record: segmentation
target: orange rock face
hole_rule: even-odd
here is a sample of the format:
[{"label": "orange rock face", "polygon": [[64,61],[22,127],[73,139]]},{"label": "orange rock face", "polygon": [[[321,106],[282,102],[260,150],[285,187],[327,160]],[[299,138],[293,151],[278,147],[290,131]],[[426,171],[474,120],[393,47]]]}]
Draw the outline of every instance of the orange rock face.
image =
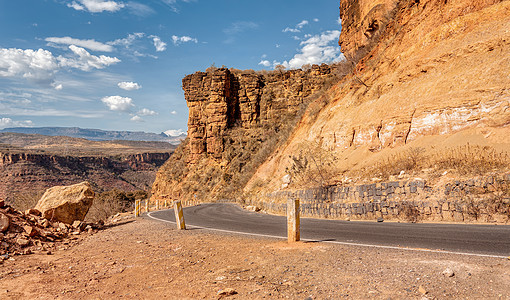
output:
[{"label": "orange rock face", "polygon": [[261,74],[250,71],[233,71],[223,68],[207,72],[197,72],[184,78],[182,82],[189,111],[188,128],[190,163],[195,162],[204,155],[220,160],[224,149],[225,129],[237,127],[248,128],[256,125],[273,124],[280,123],[283,116],[294,113],[298,110],[304,99],[321,88],[325,81],[333,76],[331,67],[325,65],[319,66],[315,65],[308,71],[296,70],[278,73]]}]

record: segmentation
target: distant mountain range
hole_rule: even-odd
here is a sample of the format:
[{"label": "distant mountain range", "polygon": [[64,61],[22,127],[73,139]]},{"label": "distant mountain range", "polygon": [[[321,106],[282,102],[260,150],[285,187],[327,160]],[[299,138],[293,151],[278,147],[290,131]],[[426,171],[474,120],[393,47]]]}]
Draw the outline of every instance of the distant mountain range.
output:
[{"label": "distant mountain range", "polygon": [[139,131],[108,131],[97,129],[85,129],[77,127],[15,127],[13,128],[6,128],[0,131],[0,133],[4,133],[9,132],[14,133],[33,134],[37,134],[51,136],[65,136],[79,138],[96,141],[117,140],[144,141],[157,141],[168,142],[174,144],[179,144],[181,140],[186,139],[186,134],[178,131],[179,135],[173,135],[167,134],[177,132],[175,131],[167,131],[167,133],[163,132],[159,134]]}]

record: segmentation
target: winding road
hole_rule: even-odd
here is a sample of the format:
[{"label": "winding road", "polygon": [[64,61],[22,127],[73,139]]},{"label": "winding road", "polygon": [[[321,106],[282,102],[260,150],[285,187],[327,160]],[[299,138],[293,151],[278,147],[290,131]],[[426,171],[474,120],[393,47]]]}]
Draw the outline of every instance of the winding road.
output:
[{"label": "winding road", "polygon": [[[510,225],[476,225],[454,224],[419,223],[415,224],[407,223],[383,222],[384,223],[301,218],[301,239],[305,241],[318,241],[338,244],[401,249],[416,251],[426,251],[506,258],[510,256]],[[246,211],[234,204],[211,203],[185,208],[184,213],[187,228],[200,228],[235,233],[246,234],[276,238],[286,238],[286,217]],[[173,209],[149,212],[149,217],[162,221],[175,222]]]}]

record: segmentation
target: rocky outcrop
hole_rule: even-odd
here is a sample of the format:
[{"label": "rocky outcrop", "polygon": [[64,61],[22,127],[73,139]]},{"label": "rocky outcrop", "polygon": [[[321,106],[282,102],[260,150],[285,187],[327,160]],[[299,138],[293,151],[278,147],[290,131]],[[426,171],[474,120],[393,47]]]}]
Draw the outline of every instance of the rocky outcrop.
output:
[{"label": "rocky outcrop", "polygon": [[334,77],[334,68],[327,65],[314,65],[308,70],[295,70],[262,74],[251,71],[230,70],[225,68],[211,70],[207,72],[198,72],[187,76],[182,80],[185,96],[189,110],[188,129],[190,162],[194,164],[202,155],[206,155],[220,160],[224,149],[225,131],[229,128],[239,127],[249,129],[257,125],[276,124],[281,123],[283,118],[290,114],[295,114],[303,103],[304,99],[320,89],[326,80]]},{"label": "rocky outcrop", "polygon": [[69,186],[56,186],[49,189],[45,192],[35,207],[36,210],[40,211],[43,217],[48,220],[62,222],[67,224],[71,224],[75,221],[83,221],[87,213],[93,202],[95,194],[91,187],[90,183],[86,182],[81,183]]},{"label": "rocky outcrop", "polygon": [[243,185],[263,159],[273,151],[277,143],[283,141],[282,132],[288,133],[302,111],[311,100],[311,96],[323,91],[323,86],[338,76],[337,65],[315,65],[299,70],[264,72],[245,71],[223,68],[219,69],[213,68],[186,76],[183,80],[183,88],[189,109],[188,130],[188,137],[170,160],[160,169],[153,187],[153,198],[179,197],[183,200],[187,198],[194,199],[206,197],[216,198],[227,196],[232,188],[239,184]]}]

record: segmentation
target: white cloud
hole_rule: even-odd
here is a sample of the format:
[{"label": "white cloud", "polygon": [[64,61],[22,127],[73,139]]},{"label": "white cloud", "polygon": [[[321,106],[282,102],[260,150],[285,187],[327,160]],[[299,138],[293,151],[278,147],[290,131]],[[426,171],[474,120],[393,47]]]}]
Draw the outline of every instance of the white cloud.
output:
[{"label": "white cloud", "polygon": [[131,121],[138,122],[144,122],[144,121],[140,116],[136,115],[135,115],[131,118],[130,119]]},{"label": "white cloud", "polygon": [[154,116],[158,114],[157,112],[150,110],[146,108],[144,108],[136,113],[138,114],[136,115],[145,116]]},{"label": "white cloud", "polygon": [[150,7],[144,4],[139,3],[131,1],[127,3],[126,6],[130,11],[131,13],[135,15],[144,17],[155,13],[155,11]]},{"label": "white cloud", "polygon": [[[299,23],[293,28],[289,27],[287,27],[281,31],[283,32],[287,32],[296,33],[301,32],[301,30],[304,26],[309,24],[309,21],[305,20],[304,20]],[[315,19],[314,20],[315,22]],[[318,22],[318,19],[317,20]]]},{"label": "white cloud", "polygon": [[[341,31],[335,30],[323,32],[324,33],[310,37],[299,44],[302,46],[300,53],[296,54],[293,58],[288,61],[285,61],[281,64],[287,68],[299,68],[303,65],[308,64],[315,64],[336,62],[341,61],[344,57],[336,43]],[[280,63],[275,62],[275,65]]]},{"label": "white cloud", "polygon": [[319,22],[319,19],[318,18],[314,18],[313,21],[315,22]]},{"label": "white cloud", "polygon": [[69,4],[68,3],[68,7],[81,11],[86,10],[93,13],[98,13],[106,11],[111,12],[115,12],[125,7],[124,3],[114,1],[96,0],[78,0],[73,2]]},{"label": "white cloud", "polygon": [[259,66],[260,65],[267,67],[271,66],[271,62],[267,60],[263,60],[259,62]]},{"label": "white cloud", "polygon": [[82,40],[66,36],[67,37],[49,37],[44,40],[50,43],[48,45],[52,45],[51,43],[58,44],[73,45],[89,49],[95,51],[111,52],[115,49],[110,45],[104,44],[100,42],[95,41],[94,39]]},{"label": "white cloud", "polygon": [[286,27],[286,28],[281,31],[284,32],[289,32],[296,33],[300,32],[300,30],[295,28]]},{"label": "white cloud", "polygon": [[130,91],[133,90],[137,90],[142,88],[143,87],[139,84],[134,82],[119,82],[118,85],[119,88]]},{"label": "white cloud", "polygon": [[160,39],[160,37],[153,35],[149,36],[149,38],[153,38],[152,39],[157,52],[161,52],[166,50],[166,48],[167,44]]},{"label": "white cloud", "polygon": [[92,55],[87,51],[83,48],[74,45],[70,45],[69,48],[72,52],[78,56],[78,59],[72,58],[68,58],[60,56],[58,58],[60,66],[76,68],[85,71],[89,71],[92,69],[102,69],[113,64],[120,62],[119,58],[101,55],[97,56]]},{"label": "white cloud", "polygon": [[28,127],[33,126],[33,122],[31,120],[19,121],[15,121],[10,118],[0,118],[0,128],[13,127]]},{"label": "white cloud", "polygon": [[129,48],[136,40],[145,36],[145,33],[134,33],[132,34],[127,34],[129,35],[125,38],[115,40],[111,42],[108,42],[109,45],[115,45],[124,46],[125,48]]},{"label": "white cloud", "polygon": [[54,84],[51,86],[53,86],[55,90],[59,91],[63,89],[63,85],[61,84]]},{"label": "white cloud", "polygon": [[302,21],[296,25],[296,28],[302,29],[304,26],[309,24],[309,21],[305,20]]},{"label": "white cloud", "polygon": [[175,110],[170,113],[173,115],[177,115],[177,112]]},{"label": "white cloud", "polygon": [[101,99],[102,102],[106,104],[109,108],[110,110],[114,111],[129,112],[134,105],[131,98],[127,97],[115,96],[109,96]]},{"label": "white cloud", "polygon": [[184,43],[191,42],[198,43],[198,39],[190,37],[191,36],[183,36],[179,37],[179,36],[174,35],[173,34],[172,39],[174,45],[178,45]]},{"label": "white cloud", "polygon": [[165,134],[170,137],[174,137],[179,136],[186,133],[186,132],[181,129],[176,129],[178,130],[170,130],[164,131]]},{"label": "white cloud", "polygon": [[38,82],[45,82],[49,83],[53,81],[54,76],[58,69],[59,65],[57,60],[50,51],[41,49],[35,50],[29,49],[25,50],[12,48],[8,49],[0,48],[0,77],[21,77]]}]

